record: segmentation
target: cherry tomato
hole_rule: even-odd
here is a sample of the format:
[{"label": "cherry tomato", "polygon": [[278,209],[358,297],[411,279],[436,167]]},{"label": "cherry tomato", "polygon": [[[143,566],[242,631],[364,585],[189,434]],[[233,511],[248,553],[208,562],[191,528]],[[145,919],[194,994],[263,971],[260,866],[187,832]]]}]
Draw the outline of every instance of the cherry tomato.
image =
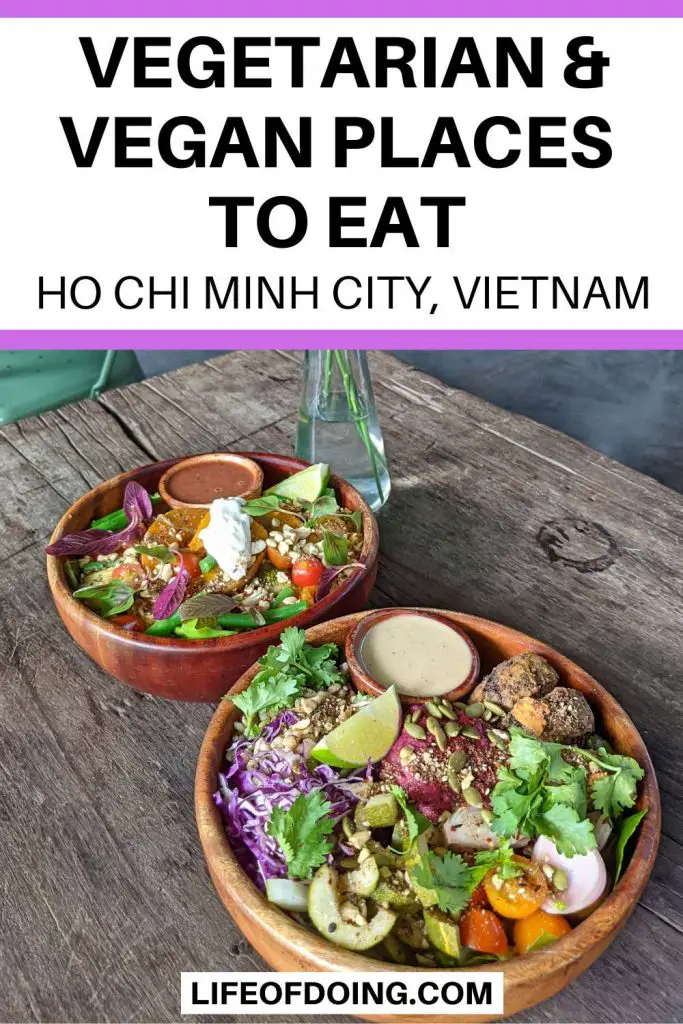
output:
[{"label": "cherry tomato", "polygon": [[145,580],[145,576],[141,566],[136,563],[123,563],[112,570],[112,578],[124,581],[130,585],[134,589],[139,589],[143,584]]},{"label": "cherry tomato", "polygon": [[190,579],[194,579],[199,578],[202,574],[201,569],[199,564],[202,556],[199,553],[185,549],[179,549],[176,553],[180,567],[188,572]]},{"label": "cherry tomato", "polygon": [[492,910],[476,907],[467,911],[460,920],[460,931],[462,942],[470,948],[478,952],[493,954],[504,954],[508,952],[508,940],[503,924]]},{"label": "cherry tomato", "polygon": [[519,955],[525,954],[533,946],[537,943],[539,948],[547,943],[553,942],[570,932],[571,927],[565,918],[556,914],[550,914],[542,910],[538,910],[529,916],[515,922],[513,933],[516,950]]},{"label": "cherry tomato", "polygon": [[322,562],[318,559],[314,557],[307,557],[298,560],[292,565],[291,576],[293,584],[302,588],[315,586],[320,582],[324,569]]},{"label": "cherry tomato", "polygon": [[134,632],[144,632],[146,628],[146,623],[142,618],[132,613],[124,613],[109,618],[108,621],[127,631]]},{"label": "cherry tomato", "polygon": [[281,555],[277,548],[267,547],[266,551],[268,558],[279,570],[284,571],[288,570],[292,565],[291,560],[288,555]]},{"label": "cherry tomato", "polygon": [[483,884],[479,884],[470,897],[470,907],[481,907],[488,908],[488,902]]},{"label": "cherry tomato", "polygon": [[494,867],[484,879],[485,892],[491,906],[497,913],[506,918],[519,919],[527,917],[535,912],[550,895],[546,879],[540,867],[535,863],[521,856],[514,856],[513,861],[521,868],[522,874],[502,882]]}]

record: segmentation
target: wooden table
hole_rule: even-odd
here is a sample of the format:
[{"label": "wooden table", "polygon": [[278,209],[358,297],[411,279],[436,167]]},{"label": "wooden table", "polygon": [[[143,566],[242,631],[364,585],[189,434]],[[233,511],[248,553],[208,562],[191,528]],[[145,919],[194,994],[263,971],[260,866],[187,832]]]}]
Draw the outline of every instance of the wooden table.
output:
[{"label": "wooden table", "polygon": [[[181,970],[253,970],[264,966],[235,929],[211,887],[196,836],[192,798],[194,763],[212,708],[150,699],[109,679],[70,641],[53,610],[45,576],[43,549],[54,523],[72,501],[104,478],[148,461],[221,447],[290,451],[300,388],[300,359],[295,354],[237,352],[0,429],[0,1021],[178,1021]],[[393,494],[381,521],[381,565],[374,603],[432,605],[470,611],[517,627],[561,649],[611,689],[637,722],[655,760],[665,809],[663,842],[653,878],[624,933],[594,967],[562,994],[518,1019],[550,1021],[679,1021],[683,1019],[683,689],[683,520],[681,496],[554,431],[499,409],[379,354],[373,360],[377,398],[392,468]]]}]

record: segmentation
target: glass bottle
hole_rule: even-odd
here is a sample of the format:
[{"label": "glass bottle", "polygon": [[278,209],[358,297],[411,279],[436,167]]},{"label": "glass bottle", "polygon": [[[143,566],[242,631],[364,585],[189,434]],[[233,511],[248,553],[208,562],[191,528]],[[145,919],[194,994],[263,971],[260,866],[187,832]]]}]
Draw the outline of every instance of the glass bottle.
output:
[{"label": "glass bottle", "polygon": [[296,455],[308,461],[329,463],[332,471],[346,479],[361,492],[373,511],[379,510],[387,501],[391,487],[381,430],[379,424],[366,352],[333,350],[327,351],[311,350],[306,352],[304,383],[297,429]]}]

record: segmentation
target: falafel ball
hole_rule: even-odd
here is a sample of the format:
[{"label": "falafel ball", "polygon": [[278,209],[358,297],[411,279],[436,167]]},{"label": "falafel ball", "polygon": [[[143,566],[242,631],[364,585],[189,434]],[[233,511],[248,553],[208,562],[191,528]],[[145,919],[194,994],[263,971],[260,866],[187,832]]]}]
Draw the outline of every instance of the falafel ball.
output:
[{"label": "falafel ball", "polygon": [[525,652],[497,665],[485,679],[480,682],[471,695],[470,701],[488,700],[509,711],[522,699],[532,697],[542,697],[552,691],[559,681],[558,673],[544,658],[534,652]]},{"label": "falafel ball", "polygon": [[507,719],[506,725],[520,727],[543,741],[576,744],[582,741],[595,730],[595,719],[591,708],[583,694],[571,688],[557,686],[542,698],[524,697],[514,705]]}]

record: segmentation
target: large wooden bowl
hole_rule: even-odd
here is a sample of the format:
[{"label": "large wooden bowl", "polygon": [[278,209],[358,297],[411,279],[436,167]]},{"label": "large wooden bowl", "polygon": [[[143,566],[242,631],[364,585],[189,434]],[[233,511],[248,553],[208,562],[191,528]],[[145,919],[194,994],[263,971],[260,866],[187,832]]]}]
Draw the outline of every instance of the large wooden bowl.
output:
[{"label": "large wooden bowl", "polygon": [[[121,681],[141,690],[170,699],[213,702],[221,698],[248,667],[262,655],[270,644],[276,643],[284,625],[307,627],[335,615],[354,612],[366,607],[369,594],[376,578],[379,540],[375,517],[358,491],[343,479],[333,476],[331,480],[344,506],[363,513],[364,544],[359,560],[366,566],[306,611],[286,621],[230,637],[192,641],[127,632],[101,618],[72,596],[65,577],[63,559],[47,555],[48,579],[57,610],[72,638],[106,671]],[[159,480],[166,470],[180,460],[175,459],[148,465],[120,475],[98,486],[76,502],[60,520],[51,538],[52,544],[66,534],[86,528],[93,518],[99,518],[120,507],[126,483],[134,479],[151,492],[157,490]],[[256,461],[264,471],[266,489],[309,464],[293,457],[250,452],[240,453]]]},{"label": "large wooden bowl", "polygon": [[[525,1010],[556,994],[577,977],[607,948],[627,921],[650,876],[658,848],[661,823],[660,801],[654,770],[645,745],[629,716],[606,690],[576,664],[549,647],[521,633],[488,620],[462,614],[440,611],[467,631],[479,650],[484,673],[497,663],[523,651],[532,650],[544,656],[559,672],[562,682],[583,692],[599,717],[601,730],[617,751],[635,758],[645,770],[637,808],[648,808],[626,871],[607,900],[568,935],[544,950],[500,965],[486,965],[474,970],[503,972],[506,1016]],[[213,717],[200,750],[195,783],[195,801],[198,829],[210,873],[220,898],[249,942],[274,969],[284,971],[393,971],[396,967],[343,949],[308,931],[266,900],[237,863],[226,837],[221,816],[211,797],[217,788],[217,775],[238,711],[228,702],[223,702]],[[308,641],[315,644],[333,641],[343,647],[348,632],[362,616],[352,615],[319,625],[308,631]],[[235,693],[247,687],[256,671],[252,666],[233,688]],[[447,1023],[455,1017],[420,1015],[420,1021]],[[370,1016],[369,1020],[401,1021],[401,1016]],[[402,967],[406,971],[425,970],[421,968]],[[472,1021],[488,1019],[477,1015]]]}]

